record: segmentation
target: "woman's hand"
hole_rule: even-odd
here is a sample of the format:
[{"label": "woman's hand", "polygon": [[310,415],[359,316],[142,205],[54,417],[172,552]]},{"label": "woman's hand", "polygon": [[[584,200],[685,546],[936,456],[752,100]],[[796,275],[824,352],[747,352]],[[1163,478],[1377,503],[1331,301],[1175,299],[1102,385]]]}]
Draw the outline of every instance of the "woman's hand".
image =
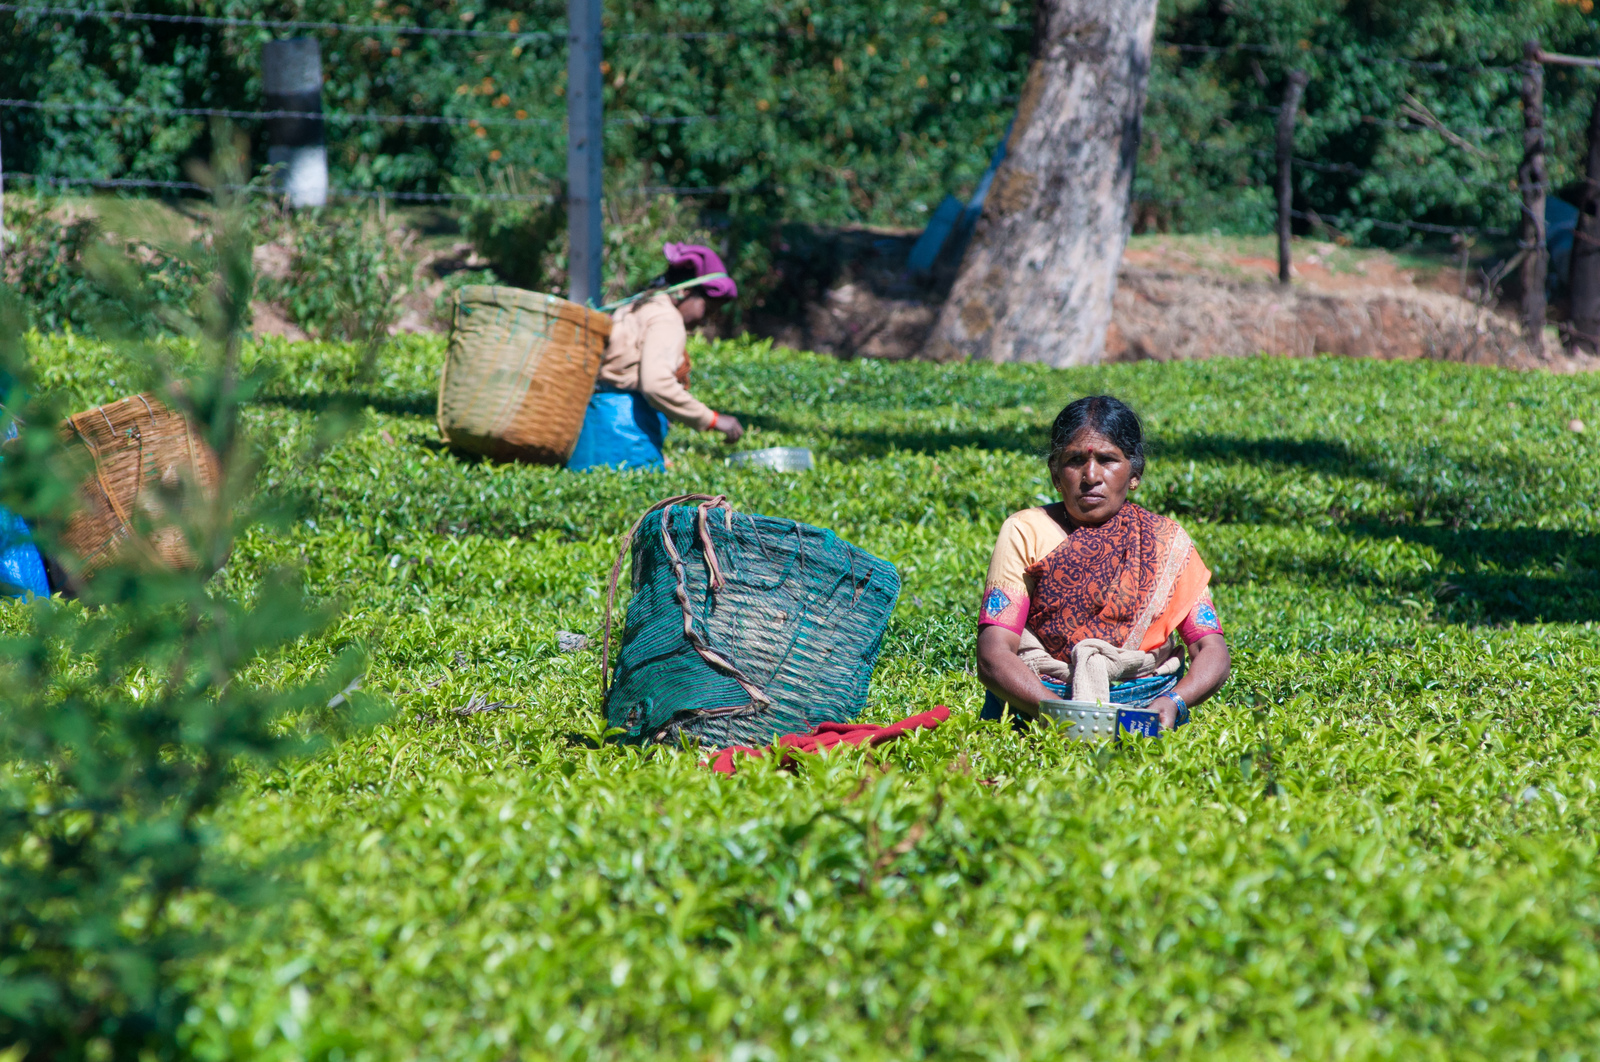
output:
[{"label": "woman's hand", "polygon": [[[1215,693],[1225,681],[1231,669],[1231,658],[1222,633],[1206,635],[1189,647],[1193,660],[1183,679],[1177,683],[1172,692],[1181,697],[1191,710]],[[1149,709],[1158,712],[1163,731],[1176,727],[1177,705],[1171,697],[1164,695],[1150,702]]]},{"label": "woman's hand", "polygon": [[738,419],[730,414],[722,413],[717,413],[711,429],[723,433],[726,445],[735,443],[743,436],[744,428]]},{"label": "woman's hand", "polygon": [[1175,728],[1178,710],[1176,702],[1169,696],[1163,694],[1148,705],[1148,709],[1158,712],[1160,723],[1160,729],[1164,731]]}]

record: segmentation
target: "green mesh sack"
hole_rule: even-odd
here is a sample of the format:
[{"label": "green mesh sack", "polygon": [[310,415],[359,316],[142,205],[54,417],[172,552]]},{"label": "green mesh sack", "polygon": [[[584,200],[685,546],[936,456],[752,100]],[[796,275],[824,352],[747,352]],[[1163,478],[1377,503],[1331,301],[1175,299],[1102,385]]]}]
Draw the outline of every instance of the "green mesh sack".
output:
[{"label": "green mesh sack", "polygon": [[789,520],[733,512],[721,496],[690,495],[659,502],[632,528],[612,571],[607,603],[603,674],[609,674],[611,609],[622,562],[631,542],[632,586],[614,678],[604,696],[607,725],[625,730],[624,741],[677,743],[685,736],[711,746],[767,744],[780,734],[808,731],[819,723],[853,720],[865,706],[869,683],[900,588],[894,567],[824,530]]}]

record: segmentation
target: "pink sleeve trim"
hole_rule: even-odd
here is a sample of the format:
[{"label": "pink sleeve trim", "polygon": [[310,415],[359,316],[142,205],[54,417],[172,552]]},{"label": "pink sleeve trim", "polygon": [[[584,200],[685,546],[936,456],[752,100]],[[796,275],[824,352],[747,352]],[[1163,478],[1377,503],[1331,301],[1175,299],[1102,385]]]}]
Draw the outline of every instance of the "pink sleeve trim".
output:
[{"label": "pink sleeve trim", "polygon": [[1192,645],[1204,637],[1211,635],[1220,635],[1224,633],[1220,624],[1220,620],[1208,592],[1203,593],[1189,613],[1179,625],[1178,630],[1186,645]]},{"label": "pink sleeve trim", "polygon": [[1019,634],[1023,631],[1029,610],[1030,601],[1026,594],[990,585],[985,590],[982,604],[980,609],[979,626],[988,625],[1000,626]]}]

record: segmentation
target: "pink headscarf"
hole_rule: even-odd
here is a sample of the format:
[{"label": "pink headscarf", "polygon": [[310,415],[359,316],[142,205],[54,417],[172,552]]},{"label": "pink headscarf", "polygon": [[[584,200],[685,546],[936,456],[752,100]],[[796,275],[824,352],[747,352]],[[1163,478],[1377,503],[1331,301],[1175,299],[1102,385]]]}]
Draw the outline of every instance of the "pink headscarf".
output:
[{"label": "pink headscarf", "polygon": [[[722,261],[716,252],[707,246],[685,243],[666,243],[662,250],[670,266],[690,266],[699,275],[726,271]],[[701,286],[709,297],[732,298],[737,297],[738,291],[735,281],[727,276],[708,281]]]}]

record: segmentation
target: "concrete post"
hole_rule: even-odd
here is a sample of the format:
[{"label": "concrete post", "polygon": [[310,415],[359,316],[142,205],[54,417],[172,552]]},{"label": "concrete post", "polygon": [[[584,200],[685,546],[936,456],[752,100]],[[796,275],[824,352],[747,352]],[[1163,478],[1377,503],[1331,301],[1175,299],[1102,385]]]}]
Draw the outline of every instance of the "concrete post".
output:
[{"label": "concrete post", "polygon": [[[321,207],[327,203],[328,170],[322,118],[284,117],[268,119],[268,163],[283,167],[277,180],[292,207]],[[321,114],[322,73],[319,42],[311,37],[267,42],[263,47],[262,62],[266,110]]]}]

